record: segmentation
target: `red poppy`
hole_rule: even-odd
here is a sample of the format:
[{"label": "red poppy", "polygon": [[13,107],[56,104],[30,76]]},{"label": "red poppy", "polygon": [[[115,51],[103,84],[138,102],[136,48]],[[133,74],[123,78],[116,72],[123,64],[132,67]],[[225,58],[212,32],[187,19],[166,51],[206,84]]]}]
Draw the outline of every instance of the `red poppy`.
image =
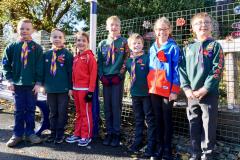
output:
[{"label": "red poppy", "polygon": [[222,69],[222,64],[218,64],[218,68],[221,69]]},{"label": "red poppy", "polygon": [[213,76],[215,79],[219,78],[219,75],[218,74],[214,74]]},{"label": "red poppy", "polygon": [[209,53],[206,49],[205,51],[204,49],[203,54],[207,56]]},{"label": "red poppy", "polygon": [[142,64],[143,62],[143,60],[142,59],[138,59],[137,62],[138,64]]},{"label": "red poppy", "polygon": [[218,68],[215,72],[216,74],[220,74],[220,70]]},{"label": "red poppy", "polygon": [[220,50],[220,55],[219,56],[221,59],[224,58],[223,53],[222,54]]},{"label": "red poppy", "polygon": [[167,62],[167,59],[163,50],[159,51],[157,54],[157,58],[158,56],[159,61],[163,62]]},{"label": "red poppy", "polygon": [[219,63],[223,63],[223,59],[221,57],[219,60]]},{"label": "red poppy", "polygon": [[61,56],[58,56],[57,60],[61,63],[64,63],[65,59],[63,55],[59,55]]},{"label": "red poppy", "polygon": [[185,24],[185,19],[183,18],[177,18],[176,23],[177,26],[184,26]]}]

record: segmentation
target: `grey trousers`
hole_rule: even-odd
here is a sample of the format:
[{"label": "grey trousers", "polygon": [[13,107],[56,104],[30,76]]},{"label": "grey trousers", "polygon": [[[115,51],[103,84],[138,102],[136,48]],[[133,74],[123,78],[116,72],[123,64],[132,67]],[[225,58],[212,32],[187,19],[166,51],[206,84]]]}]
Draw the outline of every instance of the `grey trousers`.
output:
[{"label": "grey trousers", "polygon": [[189,121],[190,127],[190,136],[192,149],[192,153],[198,155],[202,154],[206,156],[212,154],[216,140],[217,117],[218,111],[218,95],[209,94],[204,97],[204,98],[200,100],[196,99],[192,100],[188,100],[187,115]]},{"label": "grey trousers", "polygon": [[113,134],[120,135],[121,116],[122,106],[123,87],[124,82],[121,82],[120,84],[108,86],[103,86],[103,90],[104,106],[104,110],[106,125],[107,134]]}]

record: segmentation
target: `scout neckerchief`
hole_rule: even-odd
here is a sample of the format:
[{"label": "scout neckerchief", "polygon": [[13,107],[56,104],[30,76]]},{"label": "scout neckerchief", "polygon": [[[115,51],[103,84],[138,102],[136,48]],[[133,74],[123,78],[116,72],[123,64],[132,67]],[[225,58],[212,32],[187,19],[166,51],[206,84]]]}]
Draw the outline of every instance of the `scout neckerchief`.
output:
[{"label": "scout neckerchief", "polygon": [[195,40],[200,43],[198,51],[198,60],[195,62],[200,65],[201,65],[201,71],[205,70],[204,69],[204,57],[203,59],[204,55],[203,57],[204,53],[203,43],[207,41],[213,41],[213,38],[210,37],[208,38],[206,40],[202,41]]},{"label": "scout neckerchief", "polygon": [[[116,63],[115,62],[115,50],[114,41],[121,37],[121,35],[117,35],[119,36],[114,37],[110,46],[108,49],[107,57],[106,64],[107,65],[108,65],[110,61],[110,58],[112,60],[112,64]],[[109,39],[113,39],[111,38],[109,37]]]},{"label": "scout neckerchief", "polygon": [[25,68],[26,68],[28,59],[29,50],[28,46],[28,42],[32,41],[32,37],[30,37],[27,39],[20,38],[20,42],[23,42],[21,53],[21,61],[24,67]]},{"label": "scout neckerchief", "polygon": [[136,53],[135,54],[131,53],[130,58],[132,58],[131,67],[131,86],[133,86],[133,85],[136,80],[136,59],[137,59],[144,54],[143,50],[142,52]]},{"label": "scout neckerchief", "polygon": [[53,76],[57,75],[56,74],[57,67],[56,63],[57,55],[57,51],[62,49],[63,47],[64,46],[58,47],[57,48],[54,44],[52,47],[53,51],[51,61],[50,74]]}]

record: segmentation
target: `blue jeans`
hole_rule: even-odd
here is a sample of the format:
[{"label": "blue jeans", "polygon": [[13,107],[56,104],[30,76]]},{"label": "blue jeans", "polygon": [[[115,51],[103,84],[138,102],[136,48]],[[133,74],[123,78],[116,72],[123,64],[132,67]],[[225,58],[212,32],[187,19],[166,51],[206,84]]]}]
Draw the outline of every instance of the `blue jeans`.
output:
[{"label": "blue jeans", "polygon": [[24,134],[25,132],[25,136],[29,136],[32,134],[34,134],[35,122],[35,115],[36,101],[36,97],[33,92],[32,89],[34,88],[31,86],[17,86],[15,85],[14,97],[15,101],[15,112],[14,110],[15,125],[13,131],[14,135],[20,137],[22,137]]}]

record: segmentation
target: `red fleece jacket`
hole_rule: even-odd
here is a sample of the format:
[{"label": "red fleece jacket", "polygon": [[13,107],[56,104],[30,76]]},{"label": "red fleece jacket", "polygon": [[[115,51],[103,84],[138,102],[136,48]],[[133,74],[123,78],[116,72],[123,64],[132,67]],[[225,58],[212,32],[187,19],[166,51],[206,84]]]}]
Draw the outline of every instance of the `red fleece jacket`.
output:
[{"label": "red fleece jacket", "polygon": [[82,53],[77,55],[74,57],[73,66],[73,75],[72,73],[73,87],[76,88],[88,88],[88,91],[93,92],[94,92],[95,86],[96,86],[97,70],[97,63],[95,58],[94,55],[91,50],[87,50]]}]

